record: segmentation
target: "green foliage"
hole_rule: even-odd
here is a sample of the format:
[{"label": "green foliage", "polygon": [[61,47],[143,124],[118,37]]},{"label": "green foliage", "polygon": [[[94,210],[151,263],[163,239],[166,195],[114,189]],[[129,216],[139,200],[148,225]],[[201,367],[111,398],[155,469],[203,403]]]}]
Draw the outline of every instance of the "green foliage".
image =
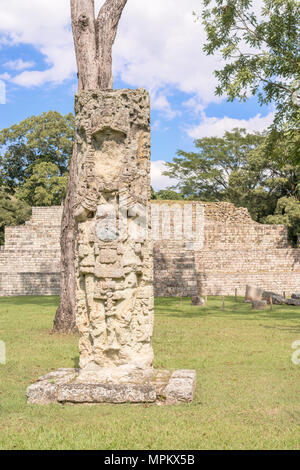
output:
[{"label": "green foliage", "polygon": [[[175,188],[180,191],[185,199],[196,199],[204,201],[230,201],[238,207],[246,207],[255,221],[277,223],[280,209],[279,202],[282,198],[293,198],[298,201],[300,200],[300,168],[296,161],[295,149],[299,144],[299,136],[291,138],[284,133],[273,132],[267,135],[259,134],[247,134],[244,129],[233,129],[232,133],[227,131],[222,138],[212,137],[195,140],[195,146],[198,152],[186,152],[179,150],[172,162],[166,164],[168,168],[165,174],[180,181]],[[298,216],[291,213],[298,207],[290,201],[284,213],[291,236],[295,240],[296,233],[300,232]],[[294,162],[290,155],[294,155]],[[277,215],[273,218],[268,216],[275,216],[275,210]],[[283,223],[281,218],[279,223]]]},{"label": "green foliage", "polygon": [[70,114],[63,116],[56,112],[50,111],[39,116],[33,116],[7,129],[0,131],[0,245],[4,241],[4,226],[17,225],[24,223],[30,216],[32,206],[38,206],[59,205],[62,201],[67,188],[69,160],[72,154],[74,135],[74,116]]},{"label": "green foliage", "polygon": [[176,188],[183,194],[184,198],[189,198],[200,199],[204,201],[221,201],[233,199],[236,204],[240,205],[240,199],[245,197],[246,193],[256,190],[260,180],[263,163],[253,159],[249,162],[249,155],[255,149],[264,141],[264,137],[259,134],[247,134],[244,129],[233,129],[233,131],[225,133],[223,138],[213,137],[207,137],[195,140],[195,146],[198,152],[186,152],[180,149],[177,153],[178,157],[175,157],[171,163],[166,163],[168,170],[164,174],[177,179],[179,182]]},{"label": "green foliage", "polygon": [[183,200],[183,196],[179,193],[175,191],[170,189],[165,189],[167,190],[161,190],[155,193],[155,197],[152,197],[152,199],[163,200]]},{"label": "green foliage", "polygon": [[25,183],[27,179],[33,175],[35,165],[45,162],[53,164],[57,166],[60,177],[68,172],[69,161],[71,157],[74,137],[74,118],[73,113],[63,116],[57,112],[50,111],[39,116],[34,116],[26,119],[22,122],[0,132],[0,173],[1,183],[8,187],[12,192]]},{"label": "green foliage", "polygon": [[297,238],[300,234],[300,200],[295,197],[283,197],[278,200],[276,208],[274,215],[267,216],[264,222],[272,224],[283,224],[287,226],[290,234],[290,238],[296,242]]},{"label": "green foliage", "polygon": [[259,12],[251,0],[203,0],[204,6],[202,17],[205,26],[207,37],[203,50],[209,55],[220,52],[226,64],[222,69],[215,72],[219,82],[215,93],[220,96],[226,93],[230,101],[238,98],[244,101],[251,95],[256,95],[261,104],[274,103],[277,111],[275,123],[286,121],[299,122],[300,112],[299,108],[293,104],[292,99],[293,90],[291,86],[292,82],[300,78],[299,48],[300,36],[300,4],[298,0],[263,0],[263,8]]},{"label": "green foliage", "polygon": [[16,195],[19,199],[24,201],[31,206],[44,206],[59,205],[66,193],[68,181],[68,174],[66,173],[62,176],[60,176],[60,170],[56,164],[43,162],[32,166],[32,174],[18,190],[17,189]]},{"label": "green foliage", "polygon": [[22,224],[31,217],[31,207],[24,202],[17,199],[8,193],[9,192],[2,187],[0,190],[0,245],[4,244],[4,230],[5,226],[14,226]]},{"label": "green foliage", "polygon": [[151,200],[153,200],[158,199],[156,197],[156,193],[152,186],[151,187]]}]

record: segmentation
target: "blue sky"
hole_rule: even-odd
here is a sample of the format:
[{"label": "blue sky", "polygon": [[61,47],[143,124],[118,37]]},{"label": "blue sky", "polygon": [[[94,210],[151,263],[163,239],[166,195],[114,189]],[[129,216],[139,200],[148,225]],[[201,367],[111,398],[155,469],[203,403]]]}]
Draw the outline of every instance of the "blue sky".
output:
[{"label": "blue sky", "polygon": [[[120,24],[113,55],[114,88],[127,88],[144,87],[150,92],[152,107],[152,185],[158,190],[173,183],[162,175],[164,161],[171,161],[178,149],[193,150],[193,139],[206,136],[220,135],[234,127],[244,127],[251,131],[261,131],[271,124],[273,116],[271,109],[259,107],[256,98],[251,98],[245,103],[228,103],[225,96],[221,99],[213,94],[217,82],[213,72],[223,64],[220,57],[207,57],[202,51],[205,35],[202,25],[195,22],[191,11],[201,11],[201,0],[128,0]],[[56,110],[65,114],[73,111],[73,99],[77,84],[75,56],[70,25],[69,0],[1,0],[0,9],[1,18],[0,31],[0,78],[6,87],[6,104],[0,104],[0,128],[8,127],[32,115],[36,115],[49,110]],[[102,5],[103,0],[96,0],[96,10]],[[254,0],[257,9],[260,5],[260,0]]]}]

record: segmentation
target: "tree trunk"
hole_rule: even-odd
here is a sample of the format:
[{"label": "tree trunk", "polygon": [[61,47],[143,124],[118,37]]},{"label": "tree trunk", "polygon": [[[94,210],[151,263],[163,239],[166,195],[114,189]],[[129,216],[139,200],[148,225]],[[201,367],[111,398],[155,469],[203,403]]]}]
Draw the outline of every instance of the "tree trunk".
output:
[{"label": "tree trunk", "polygon": [[[102,7],[96,21],[94,7],[94,0],[71,0],[71,11],[72,25],[78,72],[78,90],[104,90],[113,87],[112,68],[112,49],[115,39],[119,21],[127,0],[107,0]],[[74,209],[77,177],[76,173],[77,153],[77,147],[75,142],[71,163],[67,195],[64,204],[61,228],[61,291],[60,304],[54,320],[53,332],[60,333],[71,333],[76,331],[75,304],[75,248],[76,226],[74,215]]]},{"label": "tree trunk", "polygon": [[116,37],[117,29],[123,10],[128,0],[107,0],[100,10],[96,24],[96,34],[97,52],[99,68],[99,89],[113,88],[112,63],[112,48]]},{"label": "tree trunk", "polygon": [[76,231],[74,215],[74,209],[76,189],[76,176],[77,146],[75,141],[73,149],[73,153],[70,166],[70,173],[67,193],[64,204],[61,227],[61,259],[60,263],[61,277],[61,284],[60,305],[56,312],[53,328],[53,332],[62,333],[72,333],[76,331],[75,308],[75,267],[74,263],[75,253],[75,239]]},{"label": "tree trunk", "polygon": [[78,72],[78,90],[92,90],[98,88],[98,67],[97,60],[95,12],[94,11],[94,0],[71,0],[71,11],[72,25]]}]

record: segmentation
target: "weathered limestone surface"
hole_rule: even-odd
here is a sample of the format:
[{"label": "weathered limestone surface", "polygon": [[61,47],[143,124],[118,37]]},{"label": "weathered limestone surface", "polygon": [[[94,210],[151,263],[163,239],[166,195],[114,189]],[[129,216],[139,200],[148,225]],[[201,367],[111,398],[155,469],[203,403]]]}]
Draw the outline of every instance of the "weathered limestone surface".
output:
[{"label": "weathered limestone surface", "polygon": [[183,403],[188,403],[192,401],[196,384],[196,372],[189,370],[179,370],[172,373],[166,370],[154,371],[142,381],[128,381],[123,383],[119,383],[111,379],[106,382],[83,382],[80,376],[78,369],[59,369],[59,370],[41,377],[37,383],[31,385],[27,390],[27,399],[28,403],[33,404],[45,405],[51,403],[65,403],[76,404],[99,403],[113,403],[117,404],[126,403],[152,403],[168,405]]},{"label": "weathered limestone surface", "polygon": [[269,305],[270,303],[270,298],[272,298],[272,302],[273,304],[282,305],[286,303],[286,299],[282,296],[273,292],[267,291],[263,291],[262,296],[262,300],[268,301],[267,302]]},{"label": "weathered limestone surface", "polygon": [[77,95],[75,103],[78,152],[78,191],[75,214],[78,225],[76,253],[77,286],[76,303],[77,307],[76,320],[80,335],[79,349],[81,374],[99,373],[103,377],[105,369],[120,368],[113,373],[122,376],[129,370],[152,368],[153,354],[151,342],[154,318],[152,245],[150,237],[150,102],[148,94],[144,89],[110,91],[82,92]]},{"label": "weathered limestone surface", "polygon": [[247,285],[246,287],[245,300],[246,302],[250,302],[258,300],[262,300],[263,289],[253,286]]},{"label": "weathered limestone surface", "polygon": [[266,310],[267,308],[267,301],[263,300],[256,300],[252,301],[252,308],[255,310]]}]

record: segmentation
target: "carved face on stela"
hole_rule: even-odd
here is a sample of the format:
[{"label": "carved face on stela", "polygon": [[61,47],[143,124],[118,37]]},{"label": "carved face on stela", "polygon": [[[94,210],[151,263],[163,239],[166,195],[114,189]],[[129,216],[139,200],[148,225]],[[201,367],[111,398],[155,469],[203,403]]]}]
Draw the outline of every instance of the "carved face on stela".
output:
[{"label": "carved face on stela", "polygon": [[[88,122],[88,129],[84,129],[81,135],[85,135],[81,143],[81,173],[79,177],[79,185],[77,205],[75,217],[78,222],[82,222],[102,211],[100,207],[106,208],[110,207],[113,214],[120,209],[141,214],[147,219],[147,204],[149,196],[149,174],[148,170],[149,159],[144,157],[147,153],[143,147],[150,146],[150,142],[145,137],[145,130],[141,127],[132,131],[130,124],[131,117],[128,109],[115,109],[111,106],[94,110]],[[107,227],[107,235],[100,229],[101,237],[117,235],[112,233],[112,227]]]}]

